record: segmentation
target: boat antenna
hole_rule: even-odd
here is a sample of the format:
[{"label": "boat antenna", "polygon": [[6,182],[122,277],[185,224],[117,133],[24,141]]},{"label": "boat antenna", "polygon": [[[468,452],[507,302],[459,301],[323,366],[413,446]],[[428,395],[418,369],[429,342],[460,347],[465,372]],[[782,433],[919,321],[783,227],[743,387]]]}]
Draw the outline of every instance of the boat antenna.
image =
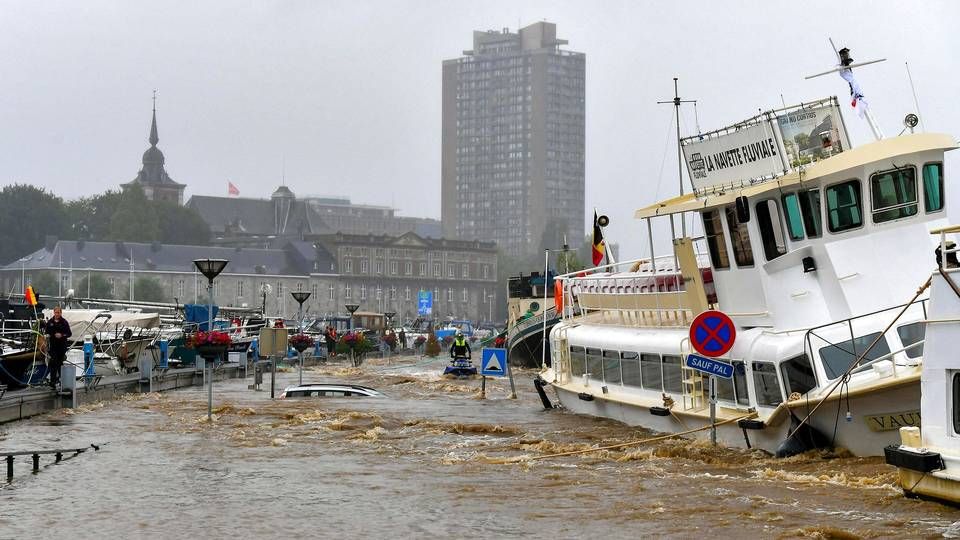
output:
[{"label": "boat antenna", "polygon": [[[678,172],[679,188],[679,194],[682,198],[684,194],[683,173],[682,175],[683,165],[682,150],[680,130],[680,105],[683,103],[696,103],[696,100],[683,100],[679,97],[678,88],[678,77],[673,78],[675,91],[675,95],[673,99],[669,101],[658,101],[657,104],[673,104],[675,108],[676,120]],[[686,237],[686,223],[681,214],[681,221],[682,235]]]},{"label": "boat antenna", "polygon": [[905,64],[909,82],[913,96],[916,112],[919,117],[919,122],[922,130],[926,132],[922,114],[920,108],[916,91],[910,70],[908,61]]},{"label": "boat antenna", "polygon": [[862,118],[866,120],[877,140],[882,140],[884,136],[879,126],[870,111],[859,84],[854,78],[852,72],[853,68],[864,66],[885,61],[885,58],[860,62],[855,62],[850,55],[850,49],[844,47],[838,51],[831,38],[828,38],[838,63],[833,69],[804,77],[807,80],[836,72],[849,83],[851,98],[851,104]]}]

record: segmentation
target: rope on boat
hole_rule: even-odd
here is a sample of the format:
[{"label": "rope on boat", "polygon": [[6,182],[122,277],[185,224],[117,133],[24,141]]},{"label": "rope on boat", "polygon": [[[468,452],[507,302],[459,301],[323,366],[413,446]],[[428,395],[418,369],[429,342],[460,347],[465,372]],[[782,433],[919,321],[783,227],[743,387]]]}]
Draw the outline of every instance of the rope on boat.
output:
[{"label": "rope on boat", "polygon": [[[837,388],[846,383],[851,373],[895,324],[932,283],[932,277],[930,277],[920,286],[912,298],[900,311],[886,327],[860,355],[855,360],[820,399],[816,404],[798,424],[793,430],[788,433],[787,439],[793,437],[800,428],[807,423],[816,411],[821,407]],[[839,417],[836,422],[839,423]]]},{"label": "rope on boat", "polygon": [[680,432],[643,439],[599,447],[535,456],[519,456],[507,458],[495,459],[487,459],[486,462],[493,464],[507,464],[520,463],[583,454],[600,451],[616,449],[666,440],[683,436],[710,429],[714,426],[719,426],[758,416],[755,412],[749,414],[721,421],[714,424],[710,424]]}]

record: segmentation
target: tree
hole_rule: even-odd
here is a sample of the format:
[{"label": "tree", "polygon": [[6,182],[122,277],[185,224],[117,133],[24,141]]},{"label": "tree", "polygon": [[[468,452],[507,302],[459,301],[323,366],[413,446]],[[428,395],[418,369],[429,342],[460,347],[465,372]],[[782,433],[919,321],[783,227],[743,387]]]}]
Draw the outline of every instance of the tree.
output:
[{"label": "tree", "polygon": [[53,273],[48,271],[43,271],[33,275],[30,281],[35,293],[35,294],[49,297],[52,296],[57,296],[59,291],[57,280]]},{"label": "tree", "polygon": [[136,278],[134,285],[134,299],[146,302],[163,302],[167,300],[167,297],[163,287],[157,279],[148,277]]},{"label": "tree", "polygon": [[141,187],[137,185],[133,185],[125,189],[121,195],[118,205],[110,220],[109,240],[132,242],[151,242],[160,240],[160,228],[159,219],[155,206],[148,201]]},{"label": "tree", "polygon": [[104,299],[113,299],[110,285],[106,278],[98,274],[94,274],[89,277],[85,277],[81,279],[75,289],[75,292],[78,297]]},{"label": "tree", "polygon": [[44,189],[24,184],[15,184],[3,187],[0,191],[0,229],[3,233],[4,242],[0,242],[0,263],[8,264],[35,251],[43,246],[47,235],[61,236],[66,226],[63,200]]},{"label": "tree", "polygon": [[154,205],[159,219],[159,227],[160,241],[167,244],[182,245],[205,245],[209,242],[211,234],[209,226],[196,210],[167,201],[154,201]]}]

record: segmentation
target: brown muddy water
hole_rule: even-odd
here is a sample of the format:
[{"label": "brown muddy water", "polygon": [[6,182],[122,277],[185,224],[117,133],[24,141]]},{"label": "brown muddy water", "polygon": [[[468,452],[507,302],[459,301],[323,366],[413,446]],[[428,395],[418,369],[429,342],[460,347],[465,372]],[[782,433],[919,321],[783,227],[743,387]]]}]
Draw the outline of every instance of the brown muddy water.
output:
[{"label": "brown muddy water", "polygon": [[[45,458],[40,474],[29,473],[29,459],[19,459],[13,483],[0,483],[0,539],[70,534],[70,538],[357,538],[495,538],[523,536],[537,538],[918,538],[960,537],[960,511],[937,503],[905,499],[893,485],[896,472],[880,460],[813,454],[778,460],[754,451],[712,448],[709,444],[680,440],[518,464],[497,464],[505,458],[541,455],[619,443],[651,436],[650,432],[609,421],[542,409],[532,386],[533,372],[517,372],[519,399],[511,401],[506,380],[488,381],[488,400],[478,400],[479,381],[438,381],[439,363],[398,369],[375,363],[360,369],[332,366],[308,370],[304,381],[345,381],[373,386],[390,396],[384,399],[354,398],[270,401],[268,391],[253,392],[242,379],[216,383],[214,423],[206,423],[206,395],[200,388],[141,396],[49,414],[26,421],[0,426],[0,447],[10,450],[107,444],[101,451],[86,453],[55,465]],[[282,373],[278,387],[296,382],[296,373]]]}]

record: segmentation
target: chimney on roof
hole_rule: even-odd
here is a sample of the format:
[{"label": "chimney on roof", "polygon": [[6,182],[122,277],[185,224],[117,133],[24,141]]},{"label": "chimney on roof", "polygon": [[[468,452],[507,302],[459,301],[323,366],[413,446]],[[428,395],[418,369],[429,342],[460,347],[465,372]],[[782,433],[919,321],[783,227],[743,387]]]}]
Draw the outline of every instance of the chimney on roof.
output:
[{"label": "chimney on roof", "polygon": [[54,250],[58,241],[58,237],[54,235],[45,235],[45,249],[50,252]]}]

